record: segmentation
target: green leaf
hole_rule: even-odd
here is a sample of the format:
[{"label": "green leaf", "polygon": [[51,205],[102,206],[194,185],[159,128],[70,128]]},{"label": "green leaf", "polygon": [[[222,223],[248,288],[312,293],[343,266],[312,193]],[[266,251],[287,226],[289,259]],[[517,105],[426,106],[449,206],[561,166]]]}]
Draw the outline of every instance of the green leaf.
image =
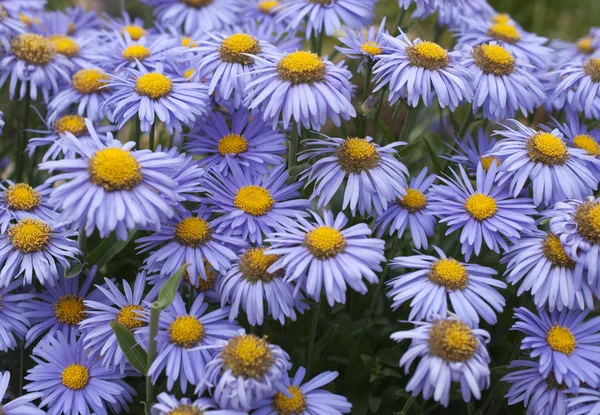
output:
[{"label": "green leaf", "polygon": [[318,360],[318,357],[320,354],[327,346],[335,336],[338,328],[338,324],[333,324],[321,338],[315,343],[314,348],[315,356],[315,360]]},{"label": "green leaf", "polygon": [[117,233],[112,233],[109,237],[103,240],[93,252],[86,258],[91,265],[97,265],[99,269],[106,265],[108,262],[124,248],[125,248],[134,236],[137,231],[133,230],[128,233],[126,240],[118,240],[116,234]]},{"label": "green leaf", "polygon": [[424,137],[423,136],[423,140],[427,150],[433,163],[437,173],[441,173],[442,169],[442,166],[438,157],[436,153],[432,147],[431,146],[428,140]]},{"label": "green leaf", "polygon": [[110,325],[116,336],[120,347],[130,364],[139,372],[145,375],[147,371],[147,353],[136,341],[132,332],[124,326],[113,320]]},{"label": "green leaf", "polygon": [[70,266],[69,269],[66,270],[64,278],[68,279],[73,278],[79,275],[83,269],[87,264],[88,263],[75,263]]},{"label": "green leaf", "polygon": [[160,291],[158,295],[157,301],[153,305],[153,307],[157,308],[161,311],[168,307],[173,301],[176,295],[179,284],[185,271],[189,264],[184,264],[171,276],[163,286]]},{"label": "green leaf", "polygon": [[420,145],[421,145],[422,141],[417,140],[413,142],[404,146],[398,150],[398,155],[401,157],[408,155],[411,151]]}]

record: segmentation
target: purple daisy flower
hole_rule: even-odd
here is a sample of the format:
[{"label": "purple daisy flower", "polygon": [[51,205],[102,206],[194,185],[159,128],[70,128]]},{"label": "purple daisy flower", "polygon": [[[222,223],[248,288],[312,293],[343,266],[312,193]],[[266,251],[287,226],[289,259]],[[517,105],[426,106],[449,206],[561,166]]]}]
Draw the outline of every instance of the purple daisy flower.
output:
[{"label": "purple daisy flower", "polygon": [[7,229],[12,223],[13,220],[19,220],[29,217],[38,219],[51,224],[57,222],[58,215],[48,201],[48,197],[51,190],[47,185],[43,184],[34,188],[25,183],[14,183],[7,179],[5,182],[0,183],[0,232],[5,233]]},{"label": "purple daisy flower", "polygon": [[[496,11],[488,4],[487,0],[470,0],[463,2],[459,1],[456,5],[451,1],[447,1],[437,7],[438,17],[438,24],[441,26],[448,26],[452,29],[462,26],[467,25],[469,20],[473,18],[491,19],[497,15]],[[417,10],[413,13],[412,17],[422,19],[432,13],[425,7],[421,7],[417,6]]]},{"label": "purple daisy flower", "polygon": [[76,38],[61,34],[48,35],[46,39],[50,40],[54,47],[56,53],[65,56],[73,65],[73,70],[77,70],[94,67],[95,66],[91,63],[95,55],[92,44],[97,44],[97,39],[95,36],[91,35]]},{"label": "purple daisy flower", "polygon": [[0,3],[0,42],[6,51],[10,48],[10,40],[17,35],[22,34],[26,32],[26,26],[18,19],[11,17],[8,13],[3,3]]},{"label": "purple daisy flower", "polygon": [[[23,339],[25,336],[30,326],[28,305],[35,296],[33,293],[17,293],[13,292],[21,285],[19,281],[15,281],[0,290],[0,351],[5,352],[16,348],[17,344],[17,339]],[[4,392],[2,392],[0,386],[0,398],[4,396]]]},{"label": "purple daisy flower", "polygon": [[417,13],[426,16],[435,12],[438,8],[445,7],[457,7],[463,4],[465,0],[398,0],[399,6],[400,7],[406,10],[410,8],[412,4],[415,4],[417,9]]},{"label": "purple daisy flower", "polygon": [[243,9],[240,15],[244,16],[244,20],[249,20],[255,22],[267,32],[278,32],[276,33],[289,32],[285,30],[289,22],[289,18],[282,21],[279,17],[282,9],[286,5],[280,6],[280,0],[249,0],[242,5]]},{"label": "purple daisy flower", "polygon": [[107,18],[106,25],[111,31],[120,33],[124,38],[126,33],[128,34],[130,39],[134,41],[138,41],[143,37],[148,37],[148,31],[144,26],[144,20],[139,17],[132,18],[127,11],[123,11],[120,17],[113,17],[109,15],[104,16]]},{"label": "purple daisy flower", "polygon": [[64,11],[69,21],[67,34],[76,36],[88,34],[88,32],[93,33],[103,27],[104,23],[95,10],[87,10],[82,4],[75,7],[67,7]]},{"label": "purple daisy flower", "polygon": [[553,39],[549,45],[554,50],[554,66],[558,67],[575,62],[582,62],[591,57],[598,57],[600,45],[600,37],[597,29],[592,28],[586,36],[581,37],[575,42],[568,42],[558,39]]},{"label": "purple daisy flower", "polygon": [[474,328],[454,316],[444,317],[436,316],[425,322],[412,322],[416,327],[410,330],[396,332],[391,335],[392,339],[398,342],[407,339],[412,339],[408,351],[401,357],[400,366],[404,366],[406,374],[410,371],[410,367],[416,358],[421,358],[413,376],[406,386],[406,391],[410,392],[415,396],[422,393],[424,399],[432,398],[447,408],[452,383],[459,383],[459,388],[464,401],[469,402],[472,396],[477,399],[481,399],[481,391],[489,387],[490,383],[489,356],[485,346],[489,341],[490,337],[488,332],[482,329]]},{"label": "purple daisy flower", "polygon": [[203,192],[203,183],[205,171],[200,165],[200,161],[184,153],[179,153],[176,147],[162,150],[162,148],[159,144],[157,151],[163,151],[178,162],[177,167],[172,176],[175,181],[179,184],[175,190],[180,199],[178,208],[181,210],[186,210],[182,203],[186,201],[199,202],[203,200],[195,194]]},{"label": "purple daisy flower", "polygon": [[587,118],[599,119],[598,108],[600,92],[600,58],[595,57],[591,57],[582,62],[570,62],[557,69],[555,72],[551,73],[554,87],[554,100],[565,101],[569,109],[578,112],[583,112]]},{"label": "purple daisy flower", "polygon": [[296,283],[296,293],[302,288],[312,299],[319,300],[324,289],[329,305],[333,306],[336,302],[345,303],[347,285],[363,295],[368,291],[364,280],[373,283],[379,281],[376,272],[382,272],[381,262],[386,261],[383,253],[385,244],[383,240],[369,237],[372,232],[366,224],[362,223],[343,229],[349,223],[347,218],[341,211],[334,220],[333,212],[325,210],[322,217],[314,212],[310,212],[313,217],[313,222],[298,216],[296,225],[271,235],[267,240],[272,246],[265,253],[282,256],[267,271],[272,273],[285,269],[285,281]]},{"label": "purple daisy flower", "polygon": [[346,37],[340,37],[339,41],[347,47],[335,47],[339,52],[351,59],[360,60],[357,70],[359,74],[364,64],[373,65],[379,55],[383,53],[384,34],[388,34],[386,28],[386,19],[384,16],[377,31],[375,26],[369,26],[368,31],[365,36],[362,31],[354,32],[345,26]]},{"label": "purple daisy flower", "polygon": [[579,385],[583,382],[592,387],[598,386],[600,378],[600,347],[597,342],[600,337],[600,317],[596,317],[583,322],[589,312],[563,309],[560,313],[557,309],[549,314],[543,310],[538,310],[539,316],[523,307],[515,309],[515,316],[516,322],[511,329],[519,331],[527,335],[522,339],[521,350],[529,350],[531,358],[539,358],[539,368],[542,376],[547,377],[552,373],[558,384],[565,384],[576,391]]},{"label": "purple daisy flower", "polygon": [[40,409],[31,402],[42,397],[42,393],[31,393],[20,396],[8,402],[2,403],[7,395],[11,376],[10,372],[0,372],[0,405],[4,414],[7,415],[46,415],[46,412]]},{"label": "purple daisy flower", "polygon": [[477,138],[476,142],[471,132],[467,132],[463,138],[456,136],[452,136],[455,144],[452,148],[455,153],[447,157],[443,157],[455,163],[465,166],[470,173],[475,174],[480,162],[484,170],[487,172],[492,163],[499,165],[500,161],[497,157],[489,156],[485,155],[493,148],[497,141],[495,138],[490,136],[482,127],[477,132]]},{"label": "purple daisy flower", "polygon": [[173,395],[162,392],[157,397],[157,403],[153,405],[151,411],[152,415],[169,415],[181,413],[182,414],[193,414],[198,413],[202,415],[246,415],[247,412],[225,409],[219,409],[214,400],[207,398],[201,398],[194,400],[187,398],[178,399]]}]

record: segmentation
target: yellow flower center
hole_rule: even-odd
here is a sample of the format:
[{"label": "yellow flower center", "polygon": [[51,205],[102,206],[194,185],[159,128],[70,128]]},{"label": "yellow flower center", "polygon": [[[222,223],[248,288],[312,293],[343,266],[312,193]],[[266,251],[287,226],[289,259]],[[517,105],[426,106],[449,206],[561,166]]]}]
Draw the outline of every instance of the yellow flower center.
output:
[{"label": "yellow flower center", "polygon": [[496,166],[499,166],[501,162],[499,158],[495,156],[482,156],[480,159],[483,168],[486,173],[494,162],[495,162]]},{"label": "yellow flower center", "polygon": [[30,16],[23,13],[19,13],[18,16],[19,20],[29,28],[34,25],[37,25],[41,23],[40,19],[35,17]]},{"label": "yellow flower center", "polygon": [[242,376],[246,378],[258,379],[263,377],[273,363],[274,359],[269,343],[264,339],[250,334],[248,335],[239,335],[231,338],[223,349],[221,356],[223,360],[224,366],[232,371],[234,376]]},{"label": "yellow flower center", "polygon": [[106,148],[96,151],[89,161],[88,168],[91,182],[98,186],[102,186],[106,191],[131,190],[141,183],[143,177],[141,171],[141,166],[133,155],[129,152],[120,148],[113,147],[111,148]]},{"label": "yellow flower center", "polygon": [[304,51],[297,51],[284,56],[277,64],[277,69],[279,76],[282,80],[291,82],[293,84],[302,84],[318,82],[322,80],[326,73],[326,65],[321,58],[315,53]]},{"label": "yellow flower center", "polygon": [[511,19],[509,14],[505,13],[500,13],[491,18],[492,23],[507,24],[509,23]]},{"label": "yellow flower center", "polygon": [[232,63],[239,63],[245,65],[253,64],[254,58],[245,55],[248,54],[256,55],[261,51],[259,43],[257,39],[250,35],[242,33],[237,33],[225,38],[221,43],[219,49],[220,57],[222,61]]},{"label": "yellow flower center", "polygon": [[195,71],[192,67],[184,72],[184,78],[188,79],[192,77],[194,75]]},{"label": "yellow flower center", "polygon": [[48,37],[48,40],[50,40],[54,46],[55,52],[63,55],[67,57],[73,57],[77,55],[80,50],[81,46],[72,38],[68,36],[58,35],[53,35]]},{"label": "yellow flower center", "polygon": [[146,46],[135,44],[137,45],[131,45],[126,48],[122,51],[122,57],[132,62],[136,60],[142,61],[147,58],[151,55],[151,51]]},{"label": "yellow flower center", "polygon": [[592,79],[592,81],[596,83],[600,83],[600,58],[589,58],[583,65],[584,70],[588,76]]},{"label": "yellow flower center", "polygon": [[239,209],[243,210],[244,212],[254,216],[260,216],[264,215],[270,211],[275,201],[268,190],[262,187],[254,185],[250,185],[242,187],[238,190],[234,199],[234,205]]},{"label": "yellow flower center", "polygon": [[600,155],[600,146],[594,138],[589,135],[585,134],[581,134],[574,137],[573,139],[573,143],[575,147],[585,150],[588,154],[592,156],[596,156]]},{"label": "yellow flower center", "polygon": [[441,358],[447,362],[465,362],[473,357],[479,344],[471,329],[464,322],[449,320],[441,320],[434,323],[430,331],[429,345],[431,354]]},{"label": "yellow flower center", "polygon": [[174,409],[166,414],[167,415],[204,415],[204,412],[198,407],[194,405],[190,404],[180,404]]},{"label": "yellow flower center", "polygon": [[248,150],[248,143],[246,139],[241,135],[235,134],[228,134],[219,140],[218,145],[218,149],[219,153],[223,156],[230,155],[235,155],[243,153]]},{"label": "yellow flower center", "polygon": [[578,226],[578,232],[589,242],[596,244],[600,244],[600,202],[586,201],[578,206],[574,219]]},{"label": "yellow flower center", "polygon": [[568,160],[569,156],[565,142],[560,138],[550,133],[543,132],[539,132],[528,140],[527,145],[528,154],[531,160],[535,162],[539,162],[550,166],[563,164]]},{"label": "yellow flower center", "polygon": [[50,241],[52,233],[52,229],[50,225],[37,219],[31,218],[24,218],[8,228],[8,238],[13,246],[15,248],[24,254],[28,254],[38,252],[44,249]]},{"label": "yellow flower center", "polygon": [[145,326],[146,324],[142,319],[141,311],[144,309],[141,305],[129,304],[122,308],[118,313],[116,318],[117,322],[124,326],[130,330],[133,330]]},{"label": "yellow flower center", "polygon": [[211,239],[212,234],[212,230],[208,222],[202,218],[194,217],[190,217],[182,220],[176,227],[174,232],[176,241],[183,245],[197,247],[206,243]]},{"label": "yellow flower center", "polygon": [[398,205],[407,210],[411,213],[415,213],[425,208],[427,203],[427,197],[420,191],[416,189],[410,188],[406,188],[406,194],[397,200]]},{"label": "yellow flower center", "polygon": [[23,183],[12,184],[4,193],[5,202],[11,210],[30,211],[40,206],[42,201],[40,193],[27,184]]},{"label": "yellow flower center", "polygon": [[568,355],[573,353],[577,344],[575,337],[569,328],[555,324],[548,332],[546,338],[548,344],[552,350]]},{"label": "yellow flower center", "polygon": [[71,294],[67,294],[60,297],[53,306],[55,315],[58,321],[63,324],[70,325],[76,325],[82,321],[86,316],[87,308],[84,303],[84,298]]},{"label": "yellow flower center", "polygon": [[198,45],[198,44],[194,42],[193,38],[189,37],[181,37],[181,45],[184,47],[197,47]]},{"label": "yellow flower center", "polygon": [[143,27],[136,25],[127,25],[129,26],[124,26],[121,30],[121,35],[124,35],[125,33],[129,34],[130,38],[135,41],[136,41],[145,36],[146,35],[146,31]]},{"label": "yellow flower center", "polygon": [[278,415],[299,415],[304,413],[307,408],[305,397],[299,386],[288,386],[288,390],[292,396],[288,397],[284,394],[280,392],[276,393],[273,399],[273,406]]},{"label": "yellow flower center", "polygon": [[72,76],[72,83],[74,88],[79,92],[83,94],[92,94],[101,92],[103,87],[105,86],[110,78],[106,73],[96,69],[81,69]]},{"label": "yellow flower center", "polygon": [[548,233],[543,242],[543,253],[546,258],[551,262],[553,266],[560,267],[566,267],[572,269],[576,266],[575,262],[570,259],[566,254],[558,237],[551,233]]},{"label": "yellow flower center", "polygon": [[276,276],[277,273],[273,274],[267,272],[268,268],[276,262],[280,257],[276,255],[265,255],[264,253],[266,248],[262,247],[254,247],[246,250],[240,259],[239,267],[244,278],[254,283],[259,281],[268,282],[272,281]]},{"label": "yellow flower center", "polygon": [[179,316],[170,324],[168,330],[170,342],[181,347],[190,348],[196,346],[204,338],[205,332],[204,327],[200,321],[196,317],[189,315]]},{"label": "yellow flower center", "polygon": [[209,5],[214,1],[212,0],[180,0],[181,2],[182,3],[194,8],[200,8]]},{"label": "yellow flower center", "polygon": [[81,137],[83,135],[87,133],[87,128],[84,118],[76,115],[65,115],[57,120],[54,124],[55,131],[59,134],[63,134],[67,131],[77,137]]},{"label": "yellow flower center", "polygon": [[487,34],[491,37],[497,40],[506,42],[512,44],[518,42],[521,38],[520,34],[515,26],[507,22],[501,22],[493,24],[489,28]]},{"label": "yellow flower center", "polygon": [[435,70],[445,68],[450,62],[447,51],[443,48],[434,42],[424,41],[414,46],[406,47],[406,53],[410,61],[413,66],[420,67],[430,70]]},{"label": "yellow flower center", "polygon": [[465,203],[465,208],[472,217],[478,221],[482,221],[491,218],[498,210],[496,201],[493,197],[479,193],[475,193],[468,198]]},{"label": "yellow flower center", "polygon": [[469,277],[466,268],[464,266],[454,259],[448,258],[442,258],[435,262],[432,266],[429,274],[428,275],[430,280],[435,284],[446,287],[449,290],[454,290],[458,289],[462,290],[466,288],[469,282]]},{"label": "yellow flower center", "polygon": [[304,244],[312,255],[320,259],[326,259],[334,256],[342,252],[346,245],[346,241],[342,233],[337,229],[327,226],[320,226],[310,231],[305,235]]},{"label": "yellow flower center", "polygon": [[588,36],[583,38],[582,38],[577,42],[576,46],[578,51],[583,54],[590,55],[594,53],[595,49],[592,45],[593,40],[592,37]]},{"label": "yellow flower center", "polygon": [[351,137],[345,140],[338,148],[336,152],[340,166],[348,172],[357,173],[375,168],[380,164],[380,155],[374,143],[363,138]]},{"label": "yellow flower center", "polygon": [[366,53],[372,56],[374,56],[378,55],[382,53],[382,51],[380,47],[377,43],[372,41],[367,41],[369,42],[365,42],[361,47],[361,50]]},{"label": "yellow flower center", "polygon": [[55,49],[53,43],[40,35],[28,33],[26,34],[21,34],[13,38],[10,42],[11,50],[18,59],[25,62],[30,65],[43,66],[51,62],[55,55]]},{"label": "yellow flower center", "polygon": [[474,48],[473,55],[476,64],[485,73],[500,76],[507,75],[513,72],[516,64],[516,60],[510,52],[501,46],[496,44],[482,44]]},{"label": "yellow flower center", "polygon": [[90,376],[89,370],[85,366],[78,364],[71,364],[64,369],[62,373],[61,380],[63,385],[72,390],[80,390],[85,388],[89,382]]},{"label": "yellow flower center", "polygon": [[279,4],[279,1],[273,1],[265,0],[267,1],[262,1],[258,3],[258,7],[257,5],[259,11],[265,14],[269,14],[271,13],[273,8]]},{"label": "yellow flower center", "polygon": [[155,72],[151,72],[140,76],[136,81],[135,91],[140,95],[146,96],[154,100],[162,98],[166,96],[171,92],[173,84],[169,78],[163,74]]}]

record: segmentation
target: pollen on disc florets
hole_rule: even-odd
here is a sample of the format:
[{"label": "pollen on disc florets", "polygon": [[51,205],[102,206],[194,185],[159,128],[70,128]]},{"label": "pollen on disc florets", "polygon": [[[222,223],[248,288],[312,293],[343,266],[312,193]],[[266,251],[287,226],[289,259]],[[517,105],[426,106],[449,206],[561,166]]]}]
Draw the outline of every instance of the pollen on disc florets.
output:
[{"label": "pollen on disc florets", "polygon": [[500,165],[501,161],[497,156],[481,156],[480,159],[483,168],[486,173],[494,162],[498,167]]},{"label": "pollen on disc florets", "polygon": [[87,133],[87,127],[85,123],[85,119],[83,117],[75,115],[65,115],[57,120],[54,124],[54,128],[57,134],[63,134],[67,132],[72,134],[76,137],[80,137]]},{"label": "pollen on disc florets", "polygon": [[447,362],[465,362],[473,357],[479,344],[471,329],[465,323],[455,320],[446,319],[434,322],[429,334],[429,344],[431,354],[440,358]]},{"label": "pollen on disc florets", "polygon": [[237,192],[234,198],[234,205],[239,209],[253,216],[262,216],[269,212],[272,208],[275,202],[269,190],[263,187],[255,185],[242,186]]},{"label": "pollen on disc florets", "polygon": [[128,304],[121,308],[117,315],[116,321],[130,330],[133,330],[145,326],[146,324],[142,319],[141,311],[144,309],[141,305],[132,304]]},{"label": "pollen on disc florets", "polygon": [[24,211],[30,211],[40,206],[42,201],[41,194],[29,185],[24,183],[18,183],[12,185],[4,191],[4,199],[9,208],[13,210]]},{"label": "pollen on disc florets", "polygon": [[125,33],[129,34],[130,38],[135,41],[136,41],[145,36],[147,32],[146,31],[143,27],[136,25],[128,25],[121,28],[121,35],[124,35]]},{"label": "pollen on disc florets", "polygon": [[512,44],[517,43],[521,38],[519,32],[515,26],[507,22],[501,22],[493,24],[489,28],[487,34],[491,37],[497,40],[506,42]]},{"label": "pollen on disc florets", "polygon": [[320,259],[326,259],[334,256],[342,252],[346,246],[346,239],[340,231],[332,227],[326,226],[320,226],[311,230],[305,235],[304,244],[311,254]]},{"label": "pollen on disc florets", "polygon": [[142,61],[152,55],[150,49],[142,45],[137,44],[135,45],[131,45],[125,48],[121,53],[122,57],[131,62],[134,62],[137,58],[137,60]]},{"label": "pollen on disc florets", "polygon": [[131,190],[141,183],[143,178],[140,165],[136,158],[128,151],[115,147],[111,147],[96,151],[89,161],[88,168],[91,182],[98,186],[102,186],[107,191]]},{"label": "pollen on disc florets", "polygon": [[273,407],[278,415],[299,415],[304,413],[307,408],[305,396],[300,387],[291,385],[287,387],[291,397],[286,396],[282,391],[276,393],[273,399]]},{"label": "pollen on disc florets", "polygon": [[508,50],[497,44],[481,44],[483,45],[476,46],[473,51],[473,57],[477,65],[484,73],[499,76],[507,75],[515,71],[516,60]]},{"label": "pollen on disc florets", "polygon": [[568,355],[573,353],[577,344],[575,337],[569,328],[556,324],[547,332],[546,340],[551,349],[558,352]]},{"label": "pollen on disc florets", "polygon": [[573,137],[573,145],[577,148],[585,150],[590,156],[596,156],[600,155],[600,145],[594,138],[587,134],[581,134]]},{"label": "pollen on disc florets", "polygon": [[596,83],[600,83],[600,58],[591,58],[584,62],[583,67],[586,74]]},{"label": "pollen on disc florets", "polygon": [[54,303],[53,307],[55,316],[60,323],[68,325],[78,325],[87,315],[87,308],[84,302],[84,298],[73,294],[67,294],[62,296]]},{"label": "pollen on disc florets", "polygon": [[267,272],[270,266],[274,264],[279,259],[279,255],[265,255],[265,247],[254,247],[246,250],[240,259],[239,267],[243,277],[249,281],[254,283],[259,281],[266,282],[270,282],[277,276],[278,272],[272,273]]},{"label": "pollen on disc florets", "polygon": [[78,44],[76,40],[68,36],[60,35],[53,35],[48,37],[54,46],[56,53],[63,55],[67,57],[72,57],[76,56],[79,52],[82,47]]},{"label": "pollen on disc florets", "polygon": [[201,218],[195,217],[190,217],[182,220],[176,227],[174,231],[175,239],[181,244],[187,246],[197,247],[206,243],[211,240],[212,234],[212,229],[207,221]]},{"label": "pollen on disc florets", "polygon": [[551,262],[553,266],[560,267],[564,267],[572,269],[575,268],[576,263],[568,257],[563,248],[559,238],[555,235],[549,232],[544,239],[543,244],[543,253],[546,258]]},{"label": "pollen on disc florets", "polygon": [[15,224],[9,227],[8,232],[8,238],[12,245],[23,254],[31,254],[45,249],[50,241],[52,234],[52,227],[48,224],[40,220],[32,218],[25,218],[20,220]]},{"label": "pollen on disc florets", "polygon": [[427,198],[420,190],[412,188],[406,188],[406,194],[396,200],[398,205],[403,208],[407,210],[411,213],[415,213],[421,211],[426,207],[427,203]]},{"label": "pollen on disc florets", "polygon": [[376,42],[372,41],[369,41],[364,43],[361,47],[361,51],[371,56],[375,56],[380,54],[382,53],[382,49],[381,48]]},{"label": "pollen on disc florets", "polygon": [[450,62],[450,59],[446,50],[434,42],[424,41],[413,46],[406,47],[406,53],[412,65],[412,66],[421,67],[430,70],[435,70],[442,69],[448,66]]},{"label": "pollen on disc florets", "polygon": [[496,213],[498,209],[497,204],[494,198],[488,195],[483,194],[479,193],[476,193],[468,197],[465,203],[465,208],[472,217],[477,220],[482,221],[490,218]]},{"label": "pollen on disc florets", "polygon": [[257,55],[261,50],[260,45],[257,39],[250,35],[242,33],[237,33],[225,38],[221,43],[219,49],[220,57],[222,61],[232,63],[239,63],[245,65],[253,64],[254,60],[251,56],[247,56],[246,54]]},{"label": "pollen on disc florets", "polygon": [[585,201],[577,207],[574,219],[577,224],[577,229],[580,235],[582,235],[585,240],[591,243],[600,244],[600,202],[592,201]]},{"label": "pollen on disc florets", "polygon": [[269,344],[265,338],[260,338],[251,334],[246,335],[239,335],[231,338],[221,352],[221,356],[225,368],[231,370],[234,376],[241,376],[245,378],[260,379],[265,375],[274,362],[274,357]]},{"label": "pollen on disc florets", "polygon": [[589,36],[582,38],[578,41],[577,40],[576,46],[578,51],[583,54],[590,55],[594,53],[595,49],[593,45],[593,38]]},{"label": "pollen on disc florets", "polygon": [[85,388],[89,382],[90,378],[90,374],[88,368],[80,364],[71,364],[65,368],[62,372],[61,379],[62,384],[68,388],[72,390],[80,390]]},{"label": "pollen on disc florets", "polygon": [[217,149],[222,156],[231,155],[237,155],[246,152],[248,148],[248,143],[246,139],[241,135],[232,133],[225,136],[220,139],[217,145]]},{"label": "pollen on disc florets", "polygon": [[101,92],[111,77],[102,71],[95,69],[81,69],[72,76],[72,83],[74,88],[79,92],[83,94],[92,94]]},{"label": "pollen on disc florets", "polygon": [[307,84],[322,81],[326,74],[326,65],[320,56],[315,53],[304,51],[297,51],[284,56],[277,64],[277,69],[279,76],[282,80],[291,82],[293,84]]},{"label": "pollen on disc florets", "polygon": [[30,65],[43,66],[51,62],[55,55],[55,47],[51,41],[37,34],[28,33],[26,34],[21,34],[13,38],[10,42],[11,50],[18,59],[25,62]]},{"label": "pollen on disc florets", "polygon": [[550,166],[555,165],[561,165],[567,162],[569,158],[569,154],[565,142],[560,138],[550,133],[544,132],[540,132],[528,139],[526,147],[531,160],[535,162],[539,162]]},{"label": "pollen on disc florets", "polygon": [[279,4],[279,1],[265,0],[260,2],[259,2],[257,6],[259,11],[265,14],[270,14],[273,12],[273,8]]},{"label": "pollen on disc florets", "polygon": [[167,415],[204,415],[204,411],[203,411],[198,407],[194,405],[190,404],[180,404],[171,411],[166,414]]},{"label": "pollen on disc florets", "polygon": [[194,8],[199,8],[207,6],[211,4],[215,0],[180,0],[181,2],[182,3]]},{"label": "pollen on disc florets", "polygon": [[196,346],[201,341],[202,341],[205,335],[205,330],[203,325],[196,317],[189,315],[177,316],[175,320],[170,325],[168,329],[169,338],[172,343],[185,348],[190,348]]},{"label": "pollen on disc florets", "polygon": [[375,144],[363,138],[353,137],[349,137],[337,148],[336,153],[337,154],[339,163],[345,171],[353,173],[359,173],[363,171],[369,170],[379,166],[381,157]]},{"label": "pollen on disc florets", "polygon": [[469,277],[465,266],[454,259],[448,258],[441,258],[432,265],[428,276],[431,281],[436,284],[444,287],[450,290],[455,290],[457,289],[462,290],[466,288],[469,282]]},{"label": "pollen on disc florets", "polygon": [[165,97],[171,92],[173,85],[172,81],[165,75],[157,72],[151,72],[140,76],[136,81],[135,91],[140,95],[146,96],[151,99],[156,100]]}]

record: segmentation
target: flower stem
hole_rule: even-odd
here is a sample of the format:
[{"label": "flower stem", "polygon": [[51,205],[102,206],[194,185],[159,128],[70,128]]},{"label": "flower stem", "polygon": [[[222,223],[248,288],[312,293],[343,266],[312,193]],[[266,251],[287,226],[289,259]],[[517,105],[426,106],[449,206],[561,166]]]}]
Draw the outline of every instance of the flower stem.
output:
[{"label": "flower stem", "polygon": [[399,11],[395,21],[393,31],[392,31],[394,35],[395,36],[400,33],[400,27],[404,18],[406,14],[406,9],[402,8]]},{"label": "flower stem", "polygon": [[28,121],[30,110],[30,97],[29,88],[27,88],[26,94],[24,102],[25,107],[24,110],[24,115],[21,132],[15,149],[16,153],[15,161],[16,165],[15,170],[15,182],[18,183],[23,180],[24,160],[24,155],[25,147],[27,139],[27,134],[26,130],[28,125]]},{"label": "flower stem", "polygon": [[415,120],[418,112],[418,108],[415,108],[408,106],[407,111],[399,141],[407,142]]},{"label": "flower stem", "polygon": [[[161,311],[157,304],[153,304],[150,313],[149,336],[148,342],[147,365],[147,370],[148,372],[156,356],[157,345],[156,342],[156,337],[158,333],[160,312]],[[146,374],[146,400],[145,405],[146,415],[151,415],[151,408],[154,401],[154,389],[151,377],[147,372]]]},{"label": "flower stem", "polygon": [[288,171],[292,167],[296,165],[297,157],[297,153],[299,142],[299,137],[298,126],[295,120],[292,124],[292,128],[288,152]]},{"label": "flower stem", "polygon": [[411,395],[405,404],[402,409],[399,413],[399,415],[405,415],[408,411],[412,405],[415,400],[415,396]]},{"label": "flower stem", "polygon": [[318,323],[320,312],[321,305],[321,301],[318,301],[315,307],[313,312],[313,316],[311,325],[311,329],[308,348],[307,360],[306,364],[307,376],[310,378],[313,359],[315,340]]},{"label": "flower stem", "polygon": [[475,116],[475,115],[470,107],[469,111],[467,116],[463,122],[461,126],[458,134],[460,139],[462,139],[468,131],[470,127],[474,120]]},{"label": "flower stem", "polygon": [[155,147],[155,136],[156,120],[155,120],[152,125],[149,134],[149,149],[153,151],[154,151]]}]

